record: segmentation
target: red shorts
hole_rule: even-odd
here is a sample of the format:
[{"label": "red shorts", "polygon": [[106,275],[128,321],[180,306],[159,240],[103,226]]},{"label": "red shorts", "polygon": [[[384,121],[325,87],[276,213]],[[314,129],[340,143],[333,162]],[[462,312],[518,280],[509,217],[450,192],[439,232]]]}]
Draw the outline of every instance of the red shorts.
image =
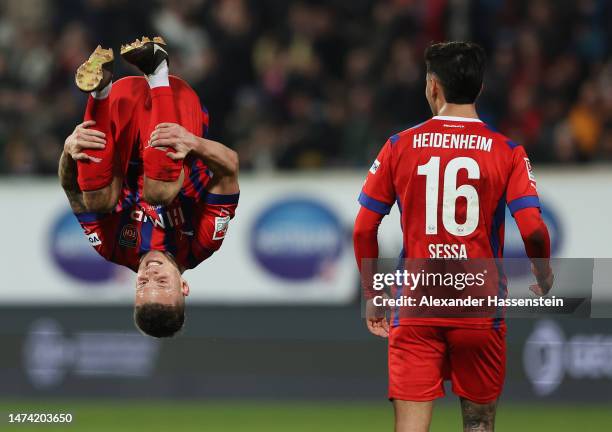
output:
[{"label": "red shorts", "polygon": [[452,381],[452,391],[459,396],[480,404],[490,403],[496,400],[502,392],[505,375],[506,353],[505,324],[497,329],[460,328],[436,326],[401,325],[391,328],[389,338],[388,364],[389,368],[389,398],[410,401],[428,401],[443,397],[445,393],[443,383],[446,378]]},{"label": "red shorts", "polygon": [[[91,191],[101,189],[110,184],[114,176],[126,177],[129,161],[134,150],[138,151],[142,158],[145,176],[152,179],[166,181],[174,181],[178,178],[183,167],[183,161],[175,161],[169,158],[165,151],[147,145],[151,132],[155,128],[157,120],[178,123],[195,135],[202,136],[203,130],[207,126],[208,116],[204,113],[198,96],[186,82],[174,76],[170,76],[171,89],[158,89],[153,94],[144,77],[130,76],[114,82],[109,97],[105,100],[99,101],[89,98],[84,120],[95,120],[96,124],[93,129],[101,130],[108,136],[105,150],[87,150],[86,153],[101,160],[100,162],[78,161],[78,182],[82,191]],[[156,96],[157,108],[151,95]],[[170,109],[169,105],[174,105],[174,109]],[[160,118],[160,107],[162,114]]]}]

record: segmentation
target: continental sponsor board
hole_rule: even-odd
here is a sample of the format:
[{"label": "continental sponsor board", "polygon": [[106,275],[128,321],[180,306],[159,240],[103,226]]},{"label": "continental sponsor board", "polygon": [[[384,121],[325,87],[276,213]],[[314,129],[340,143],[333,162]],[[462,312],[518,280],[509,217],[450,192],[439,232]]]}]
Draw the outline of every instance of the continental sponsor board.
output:
[{"label": "continental sponsor board", "polygon": [[[219,235],[226,237],[221,250],[199,266],[185,274],[192,287],[189,302],[204,304],[347,304],[357,297],[359,284],[352,248],[351,230],[358,207],[357,199],[365,174],[353,172],[298,176],[244,177],[241,181],[241,198],[236,217],[228,225],[219,221]],[[7,211],[0,212],[3,240],[10,248],[1,261],[6,286],[23,289],[0,289],[0,301],[5,304],[67,304],[98,305],[128,304],[133,301],[134,276],[131,271],[104,261],[92,248],[101,241],[96,232],[85,235],[70,211],[62,191],[55,182],[7,182],[0,185],[0,197]],[[608,215],[612,213],[612,201],[606,199],[612,179],[610,172],[587,170],[538,170],[542,213],[551,233],[553,255],[559,257],[601,258],[610,256]],[[389,217],[385,218],[380,229],[381,257],[397,257],[402,248],[398,212],[395,206]],[[522,241],[511,216],[506,214],[505,256],[524,257]],[[128,223],[116,236],[132,245],[136,238]]]}]

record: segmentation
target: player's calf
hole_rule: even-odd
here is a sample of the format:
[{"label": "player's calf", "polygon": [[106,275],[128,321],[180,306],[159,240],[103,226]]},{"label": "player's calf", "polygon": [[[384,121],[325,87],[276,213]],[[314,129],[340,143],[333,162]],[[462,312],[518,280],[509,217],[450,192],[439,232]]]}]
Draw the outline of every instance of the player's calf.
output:
[{"label": "player's calf", "polygon": [[428,432],[431,422],[433,405],[433,401],[423,401],[419,402],[415,401],[409,401],[394,399],[393,403],[395,415],[395,432]]},{"label": "player's calf", "polygon": [[463,421],[463,432],[493,432],[494,430],[496,407],[497,401],[487,404],[480,404],[461,398],[461,405]]}]

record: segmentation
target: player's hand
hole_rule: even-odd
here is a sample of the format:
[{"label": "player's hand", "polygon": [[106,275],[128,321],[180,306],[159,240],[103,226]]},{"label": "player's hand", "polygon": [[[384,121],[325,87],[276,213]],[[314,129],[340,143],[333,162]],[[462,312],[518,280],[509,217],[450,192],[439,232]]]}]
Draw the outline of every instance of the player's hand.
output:
[{"label": "player's hand", "polygon": [[537,280],[537,284],[531,285],[528,289],[538,296],[544,296],[548,294],[552,287],[554,282],[554,275],[551,268],[549,266],[546,272],[540,273],[532,263],[532,271]]},{"label": "player's hand", "polygon": [[101,159],[89,155],[83,152],[83,150],[92,149],[104,149],[106,145],[105,135],[103,132],[88,128],[96,124],[96,122],[92,120],[88,120],[76,126],[71,135],[66,138],[64,145],[64,152],[72,157],[73,160],[79,161],[89,161],[97,163],[101,161]]},{"label": "player's hand", "polygon": [[373,299],[367,300],[365,313],[366,315],[366,324],[368,329],[373,335],[385,338],[387,338],[389,333],[389,325],[387,320],[386,315],[387,308],[380,306],[376,306]]},{"label": "player's hand", "polygon": [[196,144],[196,137],[182,126],[174,123],[159,123],[152,133],[150,139],[150,146],[165,150],[166,148],[170,148],[174,149],[174,152],[166,152],[167,156],[173,160],[182,160],[191,152]]}]

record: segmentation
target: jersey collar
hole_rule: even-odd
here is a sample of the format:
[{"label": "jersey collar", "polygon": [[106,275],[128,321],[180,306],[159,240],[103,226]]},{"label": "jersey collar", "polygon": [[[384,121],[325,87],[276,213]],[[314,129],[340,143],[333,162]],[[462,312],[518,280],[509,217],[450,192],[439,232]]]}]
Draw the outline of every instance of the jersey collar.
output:
[{"label": "jersey collar", "polygon": [[454,116],[434,116],[433,119],[438,120],[450,121],[471,122],[477,122],[481,123],[483,122],[479,119],[462,117]]}]

